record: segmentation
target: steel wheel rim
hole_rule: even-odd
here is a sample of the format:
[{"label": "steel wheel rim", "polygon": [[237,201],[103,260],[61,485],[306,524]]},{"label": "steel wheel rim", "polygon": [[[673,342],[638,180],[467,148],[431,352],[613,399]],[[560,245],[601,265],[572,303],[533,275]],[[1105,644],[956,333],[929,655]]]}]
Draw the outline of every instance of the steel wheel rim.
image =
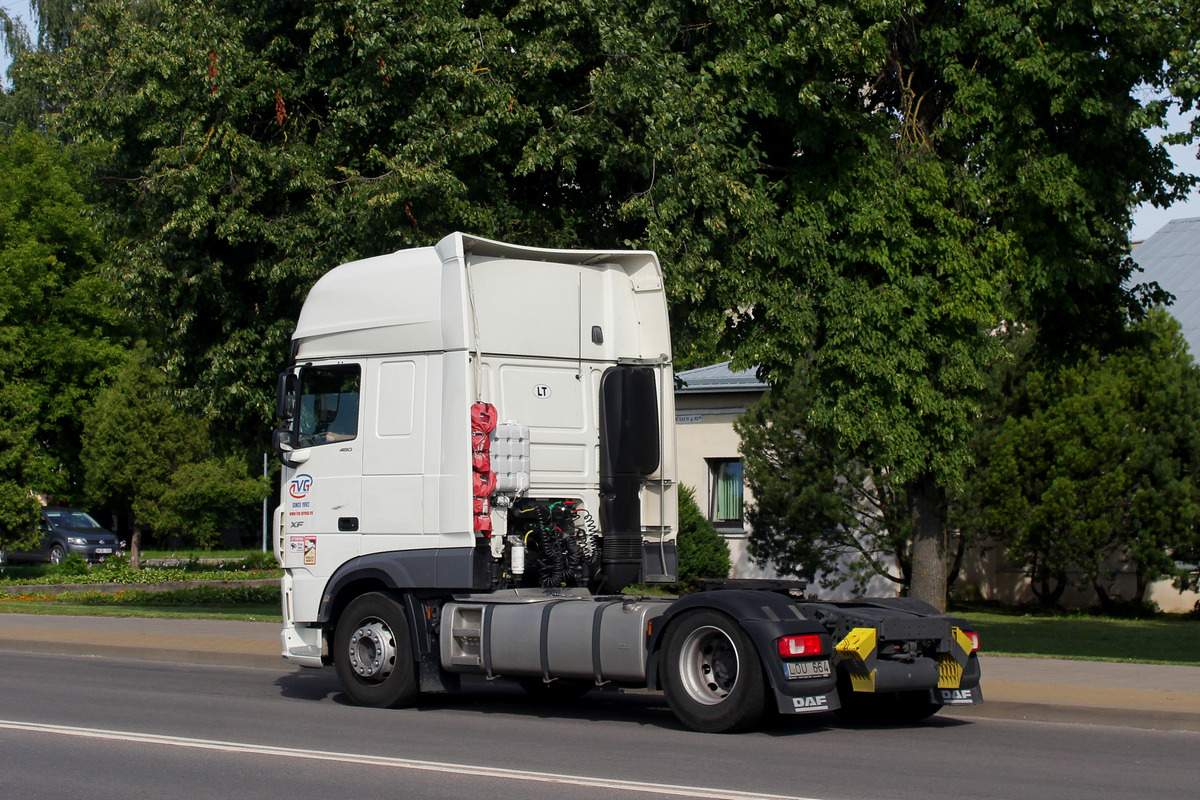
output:
[{"label": "steel wheel rim", "polygon": [[701,704],[710,706],[722,703],[736,687],[740,665],[736,647],[728,634],[719,628],[712,626],[703,626],[689,633],[682,646],[679,658],[679,672],[683,688],[691,699]]},{"label": "steel wheel rim", "polygon": [[355,674],[364,679],[376,681],[385,680],[391,673],[395,666],[396,660],[395,640],[391,630],[381,619],[373,618],[364,622],[352,635],[348,644],[349,658],[350,665]]}]

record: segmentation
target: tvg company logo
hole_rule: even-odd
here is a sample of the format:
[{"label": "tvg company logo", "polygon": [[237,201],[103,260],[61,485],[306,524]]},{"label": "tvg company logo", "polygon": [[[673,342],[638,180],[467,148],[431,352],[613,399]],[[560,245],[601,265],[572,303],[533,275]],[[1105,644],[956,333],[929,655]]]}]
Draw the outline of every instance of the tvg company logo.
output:
[{"label": "tvg company logo", "polygon": [[301,474],[296,476],[290,481],[289,488],[289,494],[292,498],[299,499],[305,497],[310,490],[314,479],[309,474]]}]

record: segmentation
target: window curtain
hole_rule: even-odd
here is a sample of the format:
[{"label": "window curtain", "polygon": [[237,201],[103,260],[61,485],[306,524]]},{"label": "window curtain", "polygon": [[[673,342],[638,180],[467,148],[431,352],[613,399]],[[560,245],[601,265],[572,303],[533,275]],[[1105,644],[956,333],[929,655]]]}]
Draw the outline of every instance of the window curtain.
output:
[{"label": "window curtain", "polygon": [[741,461],[726,461],[715,466],[714,505],[713,522],[741,522],[743,518],[743,469]]}]

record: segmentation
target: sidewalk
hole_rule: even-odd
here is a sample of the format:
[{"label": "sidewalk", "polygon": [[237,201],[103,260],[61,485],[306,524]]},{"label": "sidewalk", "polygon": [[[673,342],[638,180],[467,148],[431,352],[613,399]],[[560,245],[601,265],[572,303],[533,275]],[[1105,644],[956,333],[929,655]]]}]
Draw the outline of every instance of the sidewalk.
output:
[{"label": "sidewalk", "polygon": [[280,656],[280,624],[239,621],[42,615],[3,613],[0,617],[0,651],[106,656],[170,662],[292,669]]},{"label": "sidewalk", "polygon": [[982,686],[985,704],[962,711],[968,715],[1024,719],[1104,723],[1119,722],[1137,727],[1200,731],[1200,667],[1069,660],[1046,658],[997,657],[984,654],[982,658]]},{"label": "sidewalk", "polygon": [[[984,705],[952,709],[955,716],[1083,722],[1200,731],[1200,667],[988,656],[982,655]],[[298,669],[280,659],[279,623],[37,615],[0,613],[0,651],[107,656],[171,662],[244,666],[287,671]]]}]

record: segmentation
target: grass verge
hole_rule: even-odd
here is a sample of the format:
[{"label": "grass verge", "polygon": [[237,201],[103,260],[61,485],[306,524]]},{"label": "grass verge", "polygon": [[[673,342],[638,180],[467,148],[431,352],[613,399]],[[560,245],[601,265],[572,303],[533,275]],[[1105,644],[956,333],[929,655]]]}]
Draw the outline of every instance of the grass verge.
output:
[{"label": "grass verge", "polygon": [[1200,666],[1200,620],[1189,618],[1156,617],[1152,619],[1134,620],[1087,616],[1038,616],[972,611],[963,613],[980,635],[983,652],[998,655],[1032,656],[1129,662],[1176,664]]},{"label": "grass verge", "polygon": [[31,594],[14,595],[0,590],[0,612],[99,616],[206,619],[232,619],[254,621],[281,622],[279,587],[206,587],[154,592],[136,589],[113,593],[91,592],[70,592],[59,594]]}]

